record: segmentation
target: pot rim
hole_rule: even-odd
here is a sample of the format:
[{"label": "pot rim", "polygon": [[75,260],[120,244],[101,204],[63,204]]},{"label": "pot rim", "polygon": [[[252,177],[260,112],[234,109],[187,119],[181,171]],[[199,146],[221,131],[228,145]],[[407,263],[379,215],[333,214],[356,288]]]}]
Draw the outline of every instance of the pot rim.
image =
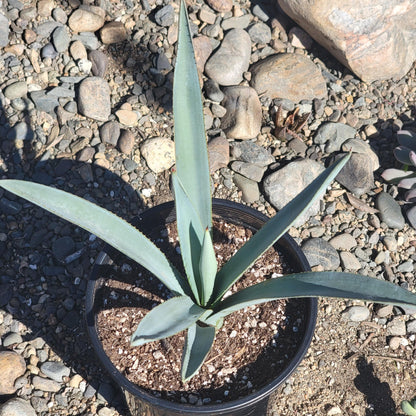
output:
[{"label": "pot rim", "polygon": [[[96,291],[99,285],[98,272],[99,266],[108,263],[110,258],[106,251],[101,251],[97,257],[87,284],[85,316],[87,324],[87,331],[94,349],[104,367],[119,387],[133,395],[161,409],[167,409],[180,412],[185,415],[194,413],[212,415],[217,411],[236,410],[260,402],[266,398],[286,380],[298,366],[307,352],[313,336],[317,317],[317,298],[304,298],[307,302],[307,319],[304,337],[295,355],[288,363],[285,369],[271,382],[257,391],[239,399],[218,404],[198,406],[173,402],[154,396],[130,381],[120,373],[106,354],[99,338],[94,312],[94,303]],[[258,220],[259,224],[263,223],[269,219],[267,216],[252,208],[236,202],[213,198],[212,203],[215,209],[239,212],[245,216]],[[286,233],[279,239],[278,244],[283,245],[295,256],[295,261],[300,262],[300,268],[305,271],[311,270],[309,264],[299,246],[291,236]],[[153,215],[166,219],[174,215],[174,202],[170,201],[148,209],[138,216],[139,221],[148,216]],[[234,216],[229,219],[239,223]]]}]

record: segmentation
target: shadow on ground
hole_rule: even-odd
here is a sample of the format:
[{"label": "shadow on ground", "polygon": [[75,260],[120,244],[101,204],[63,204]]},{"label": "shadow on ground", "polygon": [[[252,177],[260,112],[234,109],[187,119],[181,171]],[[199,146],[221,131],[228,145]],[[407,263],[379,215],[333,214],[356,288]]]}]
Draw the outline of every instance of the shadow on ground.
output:
[{"label": "shadow on ground", "polygon": [[365,416],[391,416],[396,414],[396,405],[392,398],[391,391],[388,383],[381,381],[374,373],[373,365],[367,361],[364,357],[360,357],[356,363],[359,374],[354,380],[355,387],[362,393],[364,394],[368,405]]},{"label": "shadow on ground", "polygon": [[[121,396],[97,361],[89,343],[84,320],[84,303],[86,284],[95,258],[100,250],[101,242],[85,231],[5,191],[0,188],[0,307],[14,317],[10,327],[0,326],[0,337],[6,336],[10,329],[23,335],[23,340],[29,343],[38,337],[45,341],[48,360],[58,356],[68,366],[83,377],[91,387],[90,392],[96,391],[122,414],[126,412]],[[52,186],[75,194],[98,204],[129,220],[146,208],[139,192],[114,173],[95,164],[76,161],[76,157],[50,158],[44,145],[39,147],[39,137],[28,112],[18,121],[24,123],[26,131],[22,137],[22,132],[16,132],[16,124],[10,125],[7,111],[0,105],[0,178],[5,179],[24,179]],[[72,132],[86,123],[76,119],[67,122]],[[10,396],[2,396],[0,402],[6,401]]]}]

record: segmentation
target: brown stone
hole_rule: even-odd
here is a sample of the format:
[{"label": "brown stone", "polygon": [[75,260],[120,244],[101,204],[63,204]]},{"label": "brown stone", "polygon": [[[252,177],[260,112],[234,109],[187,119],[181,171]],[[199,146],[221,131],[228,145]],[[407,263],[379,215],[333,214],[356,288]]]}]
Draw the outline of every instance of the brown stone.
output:
[{"label": "brown stone", "polygon": [[200,36],[193,39],[193,43],[197,68],[200,74],[202,74],[204,70],[205,65],[208,59],[212,52],[212,45],[210,39],[206,36]]},{"label": "brown stone", "polygon": [[36,34],[33,30],[29,29],[25,29],[24,34],[24,39],[27,44],[31,44],[32,43],[37,39],[37,35]]},{"label": "brown stone", "polygon": [[312,100],[316,98],[326,98],[327,94],[326,83],[319,68],[306,56],[298,54],[274,54],[254,64],[250,69],[252,75],[251,86],[256,90],[258,94],[262,94],[272,99],[277,98],[285,98],[297,103],[303,100]]},{"label": "brown stone", "polygon": [[202,6],[199,13],[199,19],[203,22],[207,23],[208,24],[214,24],[216,19],[216,15],[209,7],[203,6]]},{"label": "brown stone", "polygon": [[82,162],[86,162],[90,160],[94,157],[95,151],[96,150],[92,147],[84,147],[83,149],[78,152],[76,157],[78,161]]},{"label": "brown stone", "polygon": [[78,101],[78,109],[80,113],[87,117],[89,117],[99,121],[107,121],[111,111],[110,88],[107,82],[103,79],[99,77],[89,77],[80,82]]},{"label": "brown stone", "polygon": [[23,53],[25,49],[25,45],[23,44],[13,44],[15,45],[11,45],[4,48],[4,51],[7,53],[11,53],[16,56],[21,56]]},{"label": "brown stone", "polygon": [[0,371],[1,375],[0,380],[0,395],[12,394],[17,390],[14,386],[15,380],[19,377],[23,375],[26,369],[25,361],[22,356],[12,351],[0,351]]},{"label": "brown stone", "polygon": [[310,0],[277,0],[283,10],[318,42],[327,49],[343,64],[351,69],[358,77],[367,82],[392,78],[399,79],[408,72],[416,58],[416,3],[412,0],[363,0],[358,2],[354,0],[314,0],[311,5]]},{"label": "brown stone", "polygon": [[37,2],[37,6],[38,14],[43,17],[47,17],[51,16],[51,13],[55,5],[54,4],[53,0],[40,0]]},{"label": "brown stone", "polygon": [[207,4],[213,9],[218,12],[230,12],[233,6],[233,1],[231,0],[207,0]]},{"label": "brown stone", "polygon": [[120,137],[118,141],[118,147],[121,152],[125,154],[129,154],[132,152],[134,145],[135,141],[135,137],[133,133],[131,131],[127,130],[122,130]]},{"label": "brown stone", "polygon": [[108,23],[101,28],[100,33],[101,41],[105,44],[111,44],[118,43],[122,42],[127,39],[127,32],[125,27],[122,22],[113,21],[113,22]]},{"label": "brown stone", "polygon": [[126,126],[133,126],[137,124],[138,120],[138,115],[135,111],[127,109],[120,109],[115,113],[120,123]]},{"label": "brown stone", "polygon": [[170,45],[171,45],[175,44],[178,38],[178,24],[175,22],[173,25],[169,26],[167,35],[167,39]]},{"label": "brown stone", "polygon": [[81,59],[87,59],[87,52],[85,47],[81,41],[77,40],[71,44],[69,49],[71,55],[73,59],[77,61]]},{"label": "brown stone", "polygon": [[210,140],[208,145],[209,169],[211,174],[217,170],[228,165],[229,161],[229,145],[228,141],[225,137],[219,136]]},{"label": "brown stone", "polygon": [[225,131],[228,138],[243,140],[255,138],[260,132],[262,116],[262,110],[260,101],[255,90],[250,87],[242,86],[233,86],[224,89],[225,97],[222,104],[227,110],[225,115],[221,120],[221,126]]}]

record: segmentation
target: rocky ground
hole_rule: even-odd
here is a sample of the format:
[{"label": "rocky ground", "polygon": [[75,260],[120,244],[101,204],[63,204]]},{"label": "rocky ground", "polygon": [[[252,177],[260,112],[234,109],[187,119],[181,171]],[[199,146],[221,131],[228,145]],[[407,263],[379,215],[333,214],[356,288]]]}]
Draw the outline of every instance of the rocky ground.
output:
[{"label": "rocky ground", "polygon": [[[239,201],[271,215],[340,152],[353,148],[353,161],[320,203],[290,232],[302,246],[314,269],[355,271],[415,289],[415,219],[406,215],[401,190],[382,181],[380,172],[395,165],[392,151],[397,144],[396,133],[401,128],[414,128],[415,68],[400,80],[363,83],[329,55],[273,6],[234,0],[209,0],[189,3],[192,32],[199,35],[195,43],[203,88],[214,196]],[[0,169],[3,178],[22,178],[56,186],[92,200],[128,219],[145,209],[170,199],[169,170],[173,163],[171,96],[176,39],[177,5],[159,0],[90,2],[41,0],[3,0],[4,15],[0,13]],[[103,374],[88,344],[83,321],[83,301],[88,274],[101,245],[93,236],[9,194],[0,194],[0,415],[126,415],[117,387]],[[271,407],[270,415],[400,415],[400,401],[416,394],[415,366],[416,312],[365,303],[321,300],[318,324],[312,346],[298,371],[287,381]]]}]

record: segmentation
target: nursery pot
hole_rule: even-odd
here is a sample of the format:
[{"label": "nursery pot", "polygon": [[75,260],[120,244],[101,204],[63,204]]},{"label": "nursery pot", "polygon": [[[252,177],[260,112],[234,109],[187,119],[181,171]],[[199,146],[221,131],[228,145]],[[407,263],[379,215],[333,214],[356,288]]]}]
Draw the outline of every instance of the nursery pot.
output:
[{"label": "nursery pot", "polygon": [[[99,254],[88,283],[86,298],[86,316],[88,332],[94,349],[104,367],[125,395],[126,401],[132,416],[175,416],[182,415],[195,416],[199,415],[222,416],[261,416],[266,415],[268,403],[271,396],[299,365],[305,354],[310,344],[316,323],[317,309],[317,302],[316,298],[305,299],[307,309],[304,335],[297,351],[281,373],[271,382],[254,393],[250,394],[243,398],[218,404],[196,406],[168,401],[154,396],[130,381],[118,371],[105,352],[98,334],[96,318],[96,298],[97,292],[103,285],[105,281],[101,270],[102,266],[109,265],[111,261],[117,258],[117,252],[110,247],[106,246],[105,250]],[[255,210],[240,204],[224,200],[214,199],[212,208],[213,214],[213,219],[220,219],[226,222],[243,226],[254,231],[258,230],[267,220],[266,216]],[[169,202],[147,210],[134,220],[134,225],[144,233],[148,233],[155,227],[175,221],[175,211],[173,202]],[[310,270],[309,264],[301,250],[294,240],[286,233],[276,244],[279,250],[295,272]]]}]

